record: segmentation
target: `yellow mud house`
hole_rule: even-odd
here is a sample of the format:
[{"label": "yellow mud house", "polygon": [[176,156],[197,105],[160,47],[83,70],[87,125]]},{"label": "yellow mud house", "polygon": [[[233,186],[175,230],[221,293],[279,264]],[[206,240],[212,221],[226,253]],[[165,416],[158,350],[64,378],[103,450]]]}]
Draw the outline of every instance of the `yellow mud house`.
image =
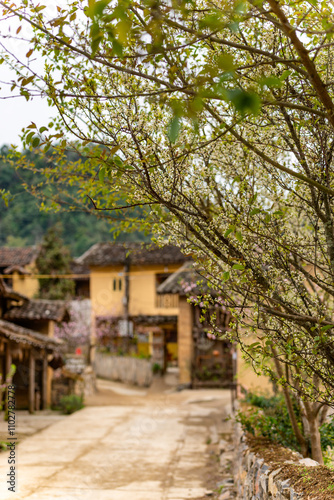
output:
[{"label": "yellow mud house", "polygon": [[[94,326],[93,344],[109,343],[110,336],[126,339],[137,338],[137,354],[150,355],[153,363],[157,363],[164,369],[171,364],[179,367],[179,383],[196,387],[209,386],[229,386],[235,379],[235,357],[234,348],[228,341],[221,341],[207,335],[207,327],[200,322],[201,310],[187,303],[188,294],[183,284],[192,279],[196,283],[200,276],[191,271],[192,263],[178,248],[168,245],[162,248],[154,246],[147,248],[134,244],[98,243],[93,246],[76,261],[80,264],[88,265],[90,269],[90,294]],[[230,315],[222,306],[217,313],[217,322],[225,331],[228,327]],[[120,353],[123,344],[118,343]]]},{"label": "yellow mud house", "polygon": [[39,285],[38,280],[34,275],[36,272],[35,262],[39,252],[39,247],[35,246],[31,246],[29,247],[0,247],[0,274],[6,276],[5,280],[11,287],[15,291],[24,295],[29,298],[32,298],[38,291]]},{"label": "yellow mud house", "polygon": [[49,407],[51,402],[51,388],[52,370],[49,363],[61,355],[63,348],[63,344],[60,340],[53,338],[52,331],[54,322],[64,320],[67,313],[65,305],[59,301],[56,305],[50,301],[31,300],[11,288],[0,277],[0,370],[1,380],[5,380],[10,370],[11,363],[17,367],[13,380],[16,389],[16,405],[17,409],[28,408],[30,412]]},{"label": "yellow mud house", "polygon": [[110,327],[115,328],[119,337],[137,336],[139,353],[143,355],[151,355],[154,362],[164,366],[168,360],[177,360],[177,321],[179,312],[178,297],[173,295],[161,296],[157,294],[157,288],[167,277],[177,270],[186,259],[179,249],[172,246],[144,248],[135,244],[124,245],[113,243],[97,243],[79,258],[76,263],[88,265],[90,269],[90,294],[94,329],[93,336],[95,341],[99,333],[99,326],[109,321]]}]

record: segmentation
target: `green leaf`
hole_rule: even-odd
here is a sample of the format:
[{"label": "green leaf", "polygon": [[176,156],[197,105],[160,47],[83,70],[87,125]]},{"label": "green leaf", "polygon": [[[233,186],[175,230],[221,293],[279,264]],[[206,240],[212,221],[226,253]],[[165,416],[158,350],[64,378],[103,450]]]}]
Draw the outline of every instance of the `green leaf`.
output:
[{"label": "green leaf", "polygon": [[334,325],[326,325],[322,327],[321,326],[320,331],[323,333],[330,329],[334,327]]},{"label": "green leaf", "polygon": [[97,17],[101,17],[103,13],[104,10],[111,1],[112,0],[101,0],[96,2],[95,0],[89,0],[88,3],[88,7],[85,8],[85,14],[92,19],[96,16]]},{"label": "green leaf", "polygon": [[259,82],[262,86],[265,86],[269,88],[281,88],[283,84],[281,79],[273,75],[271,75],[260,79],[262,80]]},{"label": "green leaf", "polygon": [[202,19],[199,22],[199,27],[202,28],[209,28],[213,30],[221,29],[221,28],[225,26],[226,22],[222,19],[222,15],[218,12],[214,12],[207,15]]},{"label": "green leaf", "polygon": [[242,243],[243,239],[242,233],[239,231],[238,230],[235,234],[236,237],[239,242]]},{"label": "green leaf", "polygon": [[40,141],[39,137],[34,137],[34,139],[32,141],[32,147],[34,147],[34,148],[39,146],[40,142]]},{"label": "green leaf", "polygon": [[230,276],[230,273],[228,272],[224,272],[222,276],[222,281],[224,282],[228,280]]},{"label": "green leaf", "polygon": [[256,201],[257,197],[257,193],[254,194],[254,195],[250,197],[248,202],[249,204],[250,205],[251,205]]},{"label": "green leaf", "polygon": [[174,116],[170,122],[168,128],[168,137],[170,141],[170,142],[175,143],[179,135],[180,129],[180,119],[178,116]]},{"label": "green leaf", "polygon": [[229,54],[221,54],[223,55],[219,55],[217,59],[217,64],[219,68],[224,70],[225,71],[233,71],[235,67],[234,62],[233,56]]},{"label": "green leaf", "polygon": [[293,72],[290,70],[285,70],[280,77],[280,81],[281,79],[282,81],[288,78],[288,76]]},{"label": "green leaf", "polygon": [[116,27],[116,30],[118,34],[118,38],[121,43],[126,43],[132,24],[131,20],[129,19],[120,20]]},{"label": "green leaf", "polygon": [[249,214],[251,216],[255,215],[261,212],[261,209],[257,208],[255,208],[251,210]]},{"label": "green leaf", "polygon": [[119,58],[123,57],[123,47],[120,42],[115,39],[112,41],[113,51]]},{"label": "green leaf", "polygon": [[244,270],[245,268],[246,267],[242,264],[234,264],[232,267],[232,269],[239,270]]},{"label": "green leaf", "polygon": [[241,89],[234,89],[225,91],[226,96],[227,100],[231,102],[235,106],[236,110],[243,114],[250,112],[255,115],[259,113],[261,101],[258,95],[252,92],[248,92]]},{"label": "green leaf", "polygon": [[119,156],[115,155],[112,159],[113,163],[118,167],[122,167],[123,166],[123,162],[121,158]]},{"label": "green leaf", "polygon": [[105,167],[101,167],[99,170],[98,174],[99,180],[102,184],[104,181],[105,176],[106,172],[106,168]]}]

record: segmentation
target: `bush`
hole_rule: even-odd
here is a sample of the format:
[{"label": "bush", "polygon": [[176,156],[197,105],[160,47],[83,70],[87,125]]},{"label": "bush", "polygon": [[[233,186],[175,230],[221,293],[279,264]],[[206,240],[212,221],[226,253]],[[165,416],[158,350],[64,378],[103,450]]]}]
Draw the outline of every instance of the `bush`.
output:
[{"label": "bush", "polygon": [[154,363],[152,366],[152,370],[153,374],[160,374],[162,373],[162,369],[160,364],[158,363]]},{"label": "bush", "polygon": [[83,408],[84,406],[83,402],[83,398],[74,394],[70,395],[69,395],[61,397],[59,404],[62,413],[67,414],[71,414]]},{"label": "bush", "polygon": [[[245,395],[245,402],[252,406],[245,412],[238,412],[236,419],[242,426],[245,431],[250,433],[255,436],[260,435],[280,444],[284,446],[300,451],[300,449],[293,431],[283,395],[268,397],[250,392]],[[328,447],[332,448],[334,441],[334,417],[331,421],[324,424],[320,427],[321,443],[322,450],[326,451]],[[292,400],[299,427],[303,433],[300,409],[295,397]]]},{"label": "bush", "polygon": [[[283,395],[268,397],[263,396],[248,392],[244,400],[252,406],[247,412],[238,412],[237,419],[241,424],[245,430],[253,435],[265,437],[284,446],[300,451],[299,446],[293,431]],[[293,398],[293,403],[299,426],[302,429],[299,406]]]},{"label": "bush", "polygon": [[321,439],[321,446],[323,450],[327,450],[328,447],[333,448],[334,442],[334,417],[332,417],[331,421],[327,422],[322,425],[320,429]]}]

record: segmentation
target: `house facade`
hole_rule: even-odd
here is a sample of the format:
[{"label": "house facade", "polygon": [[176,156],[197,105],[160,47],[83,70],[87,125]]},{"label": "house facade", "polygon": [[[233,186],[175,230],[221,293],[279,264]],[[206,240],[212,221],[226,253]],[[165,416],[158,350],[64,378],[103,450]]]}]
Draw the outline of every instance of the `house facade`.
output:
[{"label": "house facade", "polygon": [[[15,291],[24,295],[28,298],[33,298],[38,295],[39,287],[38,272],[36,266],[36,260],[39,254],[40,246],[30,246],[28,247],[0,247],[0,273],[4,278],[5,282]],[[80,264],[73,260],[70,264],[70,270],[75,287],[74,298],[89,298],[90,294],[89,287],[90,287],[89,270],[88,266]]]},{"label": "house facade", "polygon": [[[257,375],[245,359],[239,346],[222,339],[216,338],[209,333],[212,328],[209,318],[214,311],[215,321],[215,327],[223,334],[230,329],[231,316],[224,305],[223,301],[217,300],[214,307],[205,312],[199,304],[188,301],[189,297],[207,294],[217,298],[215,291],[207,286],[206,280],[195,269],[192,262],[186,262],[157,288],[157,293],[161,295],[178,295],[179,305],[178,327],[179,335],[178,347],[179,357],[180,383],[190,384],[194,387],[201,387],[206,385],[215,386],[215,380],[219,386],[238,386],[247,389],[273,390],[268,377]],[[250,343],[255,340],[251,337],[247,337]]]},{"label": "house facade", "polygon": [[158,286],[169,276],[179,268],[186,259],[185,255],[177,248],[169,245],[162,248],[156,247],[145,248],[135,244],[97,243],[77,260],[78,263],[88,265],[90,269],[90,291],[93,319],[93,341],[95,345],[99,332],[99,326],[109,321],[120,337],[130,337],[137,334],[139,353],[143,355],[151,355],[153,362],[165,367],[168,360],[177,360],[177,324],[179,312],[178,297],[173,294],[162,296],[157,293]]},{"label": "house facade", "polygon": [[[51,390],[52,370],[49,365],[61,356],[63,349],[63,343],[49,335],[51,331],[50,324],[51,319],[32,316],[31,311],[44,310],[44,317],[47,310],[46,304],[31,304],[29,298],[13,290],[0,277],[0,368],[1,380],[4,381],[9,373],[11,364],[15,364],[16,370],[12,381],[15,386],[16,408],[28,408],[31,413],[36,410],[48,408],[51,402]],[[40,331],[36,330],[40,319]],[[27,325],[34,326],[34,329],[27,327]],[[57,316],[64,318],[63,314]],[[30,315],[26,313],[30,310]]]},{"label": "house facade", "polygon": [[5,275],[5,282],[15,291],[24,295],[29,298],[34,297],[38,291],[39,287],[38,279],[34,276],[36,273],[36,268],[35,264],[39,251],[39,247],[34,246],[20,248],[18,247],[0,247],[0,275]]}]

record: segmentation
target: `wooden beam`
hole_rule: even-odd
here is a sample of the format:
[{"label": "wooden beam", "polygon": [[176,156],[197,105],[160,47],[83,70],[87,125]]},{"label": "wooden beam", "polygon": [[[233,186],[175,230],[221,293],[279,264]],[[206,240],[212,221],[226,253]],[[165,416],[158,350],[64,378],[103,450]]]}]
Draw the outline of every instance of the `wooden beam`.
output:
[{"label": "wooden beam", "polygon": [[35,409],[35,361],[34,352],[32,348],[30,349],[29,358],[29,413],[34,413]]},{"label": "wooden beam", "polygon": [[[12,363],[12,356],[10,343],[9,340],[6,344],[5,368],[5,372],[3,384],[5,382],[10,371],[10,370]],[[4,403],[5,415],[8,415],[8,390],[6,390],[5,393],[5,399]],[[11,381],[12,380],[8,381],[10,383]]]},{"label": "wooden beam", "polygon": [[48,353],[44,352],[43,357],[43,362],[42,360],[43,365],[42,370],[42,409],[46,409],[48,405],[48,367],[47,354]]}]

